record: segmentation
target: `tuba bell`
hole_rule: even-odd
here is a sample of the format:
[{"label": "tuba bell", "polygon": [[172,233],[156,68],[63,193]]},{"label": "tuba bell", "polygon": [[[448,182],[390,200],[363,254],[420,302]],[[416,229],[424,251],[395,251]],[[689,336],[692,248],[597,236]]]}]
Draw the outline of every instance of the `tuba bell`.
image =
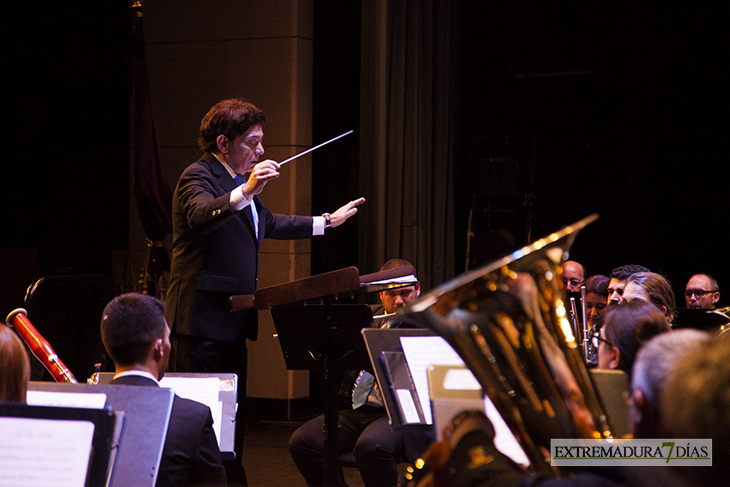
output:
[{"label": "tuba bell", "polygon": [[531,462],[531,471],[554,476],[549,457],[550,438],[612,438],[611,428],[590,378],[581,350],[580,337],[576,336],[570,321],[562,280],[562,264],[568,257],[570,248],[578,232],[597,218],[593,215],[520,249],[493,263],[461,275],[423,296],[409,307],[405,316],[408,321],[419,322],[444,337],[463,359],[512,431]]}]

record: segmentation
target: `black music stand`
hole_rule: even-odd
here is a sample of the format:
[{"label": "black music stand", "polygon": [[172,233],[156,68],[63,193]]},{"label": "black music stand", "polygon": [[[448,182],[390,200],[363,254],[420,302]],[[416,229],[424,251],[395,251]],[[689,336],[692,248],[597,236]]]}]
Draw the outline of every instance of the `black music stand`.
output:
[{"label": "black music stand", "polygon": [[[363,339],[367,347],[374,371],[381,393],[389,418],[392,427],[396,428],[408,423],[402,417],[397,399],[393,392],[393,386],[390,382],[387,370],[383,360],[383,353],[404,353],[400,340],[402,336],[436,336],[436,333],[429,329],[409,328],[393,328],[391,329],[370,329],[362,330]],[[422,409],[419,416],[423,417]]]},{"label": "black music stand", "polygon": [[364,304],[343,305],[339,304],[324,303],[272,308],[271,313],[288,370],[322,370],[324,374],[325,392],[325,404],[323,437],[324,441],[324,486],[334,485],[338,466],[337,461],[337,437],[340,399],[338,395],[339,383],[345,370],[372,370],[366,348],[360,332],[373,321],[370,305]]},{"label": "black music stand", "polygon": [[[333,485],[336,475],[337,432],[339,415],[338,384],[344,370],[372,370],[369,359],[360,330],[370,325],[373,320],[370,307],[366,305],[349,305],[337,304],[338,300],[383,290],[387,288],[413,285],[414,281],[406,279],[415,276],[415,270],[411,265],[360,276],[357,267],[349,267],[260,289],[253,295],[237,295],[230,298],[232,312],[248,308],[267,309],[271,311],[288,370],[309,370],[320,366],[324,372],[325,385],[324,468],[324,486]],[[397,280],[405,277],[407,282]]]},{"label": "black music stand", "polygon": [[104,394],[106,398],[106,406],[117,412],[123,412],[124,425],[115,459],[114,469],[110,481],[103,485],[110,487],[134,486],[139,487],[154,487],[158,475],[173,402],[173,391],[167,388],[129,385],[100,385],[40,382],[31,381],[28,388],[30,396],[34,391],[70,394]]},{"label": "black music stand", "polygon": [[331,363],[335,363],[345,370],[354,370],[371,369],[367,350],[361,335],[362,328],[368,327],[373,320],[370,306],[366,304],[305,304],[301,306],[281,307],[270,309],[287,368],[291,370],[308,370],[322,366],[324,357]]}]

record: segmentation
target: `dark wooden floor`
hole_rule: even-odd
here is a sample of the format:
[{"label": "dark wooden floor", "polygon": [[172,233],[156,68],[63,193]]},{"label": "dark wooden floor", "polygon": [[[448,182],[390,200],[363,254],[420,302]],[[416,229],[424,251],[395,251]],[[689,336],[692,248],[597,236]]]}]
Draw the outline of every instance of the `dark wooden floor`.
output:
[{"label": "dark wooden floor", "polygon": [[[242,463],[245,469],[249,487],[302,487],[306,486],[288,452],[288,439],[301,423],[268,421],[252,419],[246,421],[246,433]],[[345,479],[349,487],[365,487],[357,469],[344,468]]]}]

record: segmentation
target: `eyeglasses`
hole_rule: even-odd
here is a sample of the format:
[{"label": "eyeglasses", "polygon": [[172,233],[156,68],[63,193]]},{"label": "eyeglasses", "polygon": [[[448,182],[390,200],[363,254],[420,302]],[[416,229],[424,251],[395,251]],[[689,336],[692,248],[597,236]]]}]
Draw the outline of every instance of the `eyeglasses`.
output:
[{"label": "eyeglasses", "polygon": [[697,289],[687,289],[685,292],[685,297],[689,298],[694,294],[697,298],[702,299],[705,295],[716,292],[718,291],[708,291]]},{"label": "eyeglasses", "polygon": [[577,287],[583,284],[584,281],[574,278],[572,279],[563,279],[564,285],[568,285],[569,284],[574,287]]},{"label": "eyeglasses", "polygon": [[598,349],[600,342],[602,342],[606,344],[606,345],[610,347],[614,347],[615,346],[600,336],[600,332],[594,332],[593,334],[592,332],[590,339],[591,339],[591,343],[595,349]]}]

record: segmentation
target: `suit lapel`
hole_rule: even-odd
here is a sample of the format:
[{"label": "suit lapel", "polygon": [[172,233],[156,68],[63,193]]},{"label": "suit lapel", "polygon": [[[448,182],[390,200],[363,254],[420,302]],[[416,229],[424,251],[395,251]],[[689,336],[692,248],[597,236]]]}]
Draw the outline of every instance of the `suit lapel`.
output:
[{"label": "suit lapel", "polygon": [[[238,185],[223,166],[212,154],[207,152],[202,156],[201,160],[206,162],[210,168],[212,174],[217,180],[222,191],[221,195],[233,191]],[[261,244],[262,232],[259,231],[260,238],[256,239],[256,232],[254,226],[252,212],[249,205],[241,212],[244,217],[242,220],[247,222],[249,230],[256,241],[257,247]],[[259,199],[255,197],[257,211],[260,215],[259,209],[263,206]],[[259,230],[261,228],[259,224]]]}]

